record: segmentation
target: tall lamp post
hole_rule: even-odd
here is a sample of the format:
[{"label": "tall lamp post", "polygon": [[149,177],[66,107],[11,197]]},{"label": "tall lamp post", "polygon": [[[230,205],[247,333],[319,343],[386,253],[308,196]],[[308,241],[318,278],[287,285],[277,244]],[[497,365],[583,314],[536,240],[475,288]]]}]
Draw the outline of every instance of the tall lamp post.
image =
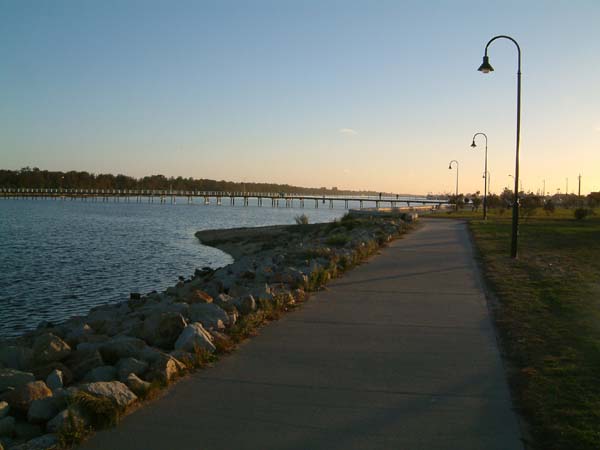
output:
[{"label": "tall lamp post", "polygon": [[487,175],[488,177],[487,160],[488,139],[487,134],[480,132],[474,134],[472,141],[471,147],[476,148],[477,146],[475,142],[475,138],[480,135],[485,137],[485,152],[484,175],[484,189],[483,210],[483,219],[486,220],[487,218],[487,188],[488,182]]},{"label": "tall lamp post", "polygon": [[488,49],[491,43],[500,38],[509,40],[514,43],[517,49],[518,57],[517,86],[517,114],[516,137],[516,151],[515,174],[514,179],[515,183],[514,194],[512,222],[512,234],[510,255],[513,259],[517,257],[518,228],[519,222],[519,155],[520,133],[521,88],[521,50],[516,40],[509,36],[503,35],[498,35],[489,40],[486,45],[482,65],[477,69],[483,73],[487,73],[495,71],[489,62]]},{"label": "tall lamp post", "polygon": [[459,162],[456,160],[451,160],[449,164],[449,170],[453,169],[452,168],[452,162],[456,163],[456,180],[455,197],[455,201],[456,211],[458,211],[458,195],[459,175]]}]

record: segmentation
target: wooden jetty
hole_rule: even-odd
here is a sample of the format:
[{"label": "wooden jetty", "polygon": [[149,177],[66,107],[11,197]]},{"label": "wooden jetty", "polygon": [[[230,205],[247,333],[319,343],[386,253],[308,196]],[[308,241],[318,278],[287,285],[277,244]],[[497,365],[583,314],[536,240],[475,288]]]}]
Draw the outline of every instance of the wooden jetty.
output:
[{"label": "wooden jetty", "polygon": [[288,208],[297,207],[303,208],[307,205],[314,205],[314,208],[325,207],[334,208],[334,204],[343,203],[345,209],[349,209],[351,203],[358,204],[360,209],[368,206],[378,208],[386,206],[393,208],[400,206],[422,205],[437,208],[448,203],[448,199],[444,198],[385,196],[325,196],[298,194],[255,192],[199,191],[151,190],[88,189],[13,188],[0,188],[0,198],[7,199],[41,199],[74,200],[79,199],[83,201],[120,202],[176,203],[178,198],[191,205],[197,199],[204,205],[214,204],[219,205],[228,204],[232,206],[238,201],[244,206],[249,206],[250,199],[255,199],[258,206],[271,203],[271,207],[284,207]]}]

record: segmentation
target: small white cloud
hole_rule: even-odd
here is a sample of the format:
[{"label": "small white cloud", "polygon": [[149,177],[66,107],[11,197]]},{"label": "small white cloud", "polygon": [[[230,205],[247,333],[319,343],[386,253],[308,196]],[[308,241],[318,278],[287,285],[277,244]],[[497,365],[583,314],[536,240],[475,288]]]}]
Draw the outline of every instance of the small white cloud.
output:
[{"label": "small white cloud", "polygon": [[343,168],[343,172],[346,176],[347,175],[351,174],[351,170],[347,168],[345,168],[344,170]]},{"label": "small white cloud", "polygon": [[350,128],[343,128],[339,130],[340,133],[346,135],[356,135],[359,133],[355,130]]},{"label": "small white cloud", "polygon": [[600,125],[598,125],[594,128],[596,130],[594,131],[600,132]]}]

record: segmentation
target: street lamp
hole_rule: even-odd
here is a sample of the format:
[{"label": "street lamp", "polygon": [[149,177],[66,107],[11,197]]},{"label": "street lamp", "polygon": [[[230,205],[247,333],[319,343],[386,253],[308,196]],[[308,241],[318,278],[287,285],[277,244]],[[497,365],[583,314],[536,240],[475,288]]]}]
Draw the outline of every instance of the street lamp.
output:
[{"label": "street lamp", "polygon": [[495,71],[489,62],[488,49],[491,43],[500,38],[507,39],[514,43],[517,49],[518,57],[517,86],[517,114],[516,137],[516,151],[515,174],[514,179],[515,183],[512,222],[511,257],[516,259],[517,255],[518,227],[519,223],[519,182],[519,155],[520,133],[521,80],[521,51],[517,41],[511,37],[504,35],[498,35],[489,40],[486,45],[482,65],[477,69],[483,73],[487,73]]},{"label": "street lamp", "polygon": [[455,162],[456,164],[456,180],[455,199],[455,204],[457,212],[458,210],[458,190],[459,170],[459,162],[456,160],[451,160],[449,164],[449,170],[453,169],[452,168],[452,163]]},{"label": "street lamp", "polygon": [[477,146],[475,142],[475,138],[480,135],[485,137],[485,155],[484,174],[483,179],[484,177],[484,188],[483,211],[483,219],[486,220],[487,218],[487,177],[488,173],[487,166],[487,155],[488,143],[488,139],[487,134],[480,132],[474,134],[472,141],[471,147],[476,148]]}]

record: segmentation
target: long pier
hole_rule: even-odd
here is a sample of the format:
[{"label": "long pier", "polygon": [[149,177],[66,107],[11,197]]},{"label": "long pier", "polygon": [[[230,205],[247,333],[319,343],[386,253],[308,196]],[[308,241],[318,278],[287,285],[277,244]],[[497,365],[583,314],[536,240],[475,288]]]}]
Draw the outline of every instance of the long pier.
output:
[{"label": "long pier", "polygon": [[185,202],[191,204],[197,200],[206,205],[213,204],[220,205],[227,204],[234,206],[238,200],[244,206],[249,206],[250,199],[256,199],[257,206],[271,203],[271,207],[297,207],[304,208],[306,204],[314,204],[314,208],[319,208],[319,204],[330,208],[334,208],[334,203],[343,202],[346,209],[350,208],[350,203],[358,204],[359,208],[368,207],[392,207],[418,205],[430,205],[437,208],[448,203],[448,199],[436,199],[421,197],[380,196],[325,196],[298,194],[255,192],[200,191],[170,190],[142,190],[92,189],[10,188],[0,188],[0,198],[7,199],[42,199],[71,200],[79,199],[83,201],[120,202],[176,203],[176,199],[183,198]]}]

